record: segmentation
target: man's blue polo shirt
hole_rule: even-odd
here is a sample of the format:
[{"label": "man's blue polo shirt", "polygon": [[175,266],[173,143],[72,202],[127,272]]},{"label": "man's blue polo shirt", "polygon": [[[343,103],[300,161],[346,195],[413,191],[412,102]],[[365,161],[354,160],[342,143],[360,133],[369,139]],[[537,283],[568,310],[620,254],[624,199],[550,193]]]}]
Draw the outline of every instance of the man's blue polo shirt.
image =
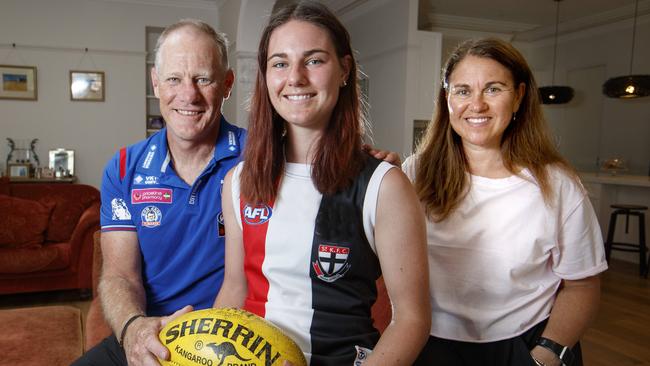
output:
[{"label": "man's blue polo shirt", "polygon": [[110,160],[105,169],[101,189],[101,221],[102,231],[135,231],[138,237],[142,258],[142,273],[147,302],[147,315],[154,316],[168,315],[186,305],[192,305],[197,309],[211,307],[223,281],[225,254],[224,228],[221,206],[221,193],[223,180],[227,172],[239,162],[246,135],[246,130],[230,124],[222,118],[213,158],[191,187],[179,178],[172,167],[167,144],[165,129],[140,142],[121,150]]}]

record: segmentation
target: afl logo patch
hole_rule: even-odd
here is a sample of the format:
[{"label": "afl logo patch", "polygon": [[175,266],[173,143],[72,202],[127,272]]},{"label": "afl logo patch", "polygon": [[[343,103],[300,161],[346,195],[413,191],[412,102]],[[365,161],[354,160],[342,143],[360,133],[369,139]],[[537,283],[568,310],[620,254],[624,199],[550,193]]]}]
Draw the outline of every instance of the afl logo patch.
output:
[{"label": "afl logo patch", "polygon": [[264,204],[260,204],[256,205],[246,204],[243,209],[243,214],[245,223],[251,225],[258,225],[263,224],[271,218],[272,214],[272,209],[268,206]]},{"label": "afl logo patch", "polygon": [[159,226],[161,224],[162,214],[159,208],[152,206],[146,206],[141,212],[141,216],[142,226],[145,227],[151,228]]}]

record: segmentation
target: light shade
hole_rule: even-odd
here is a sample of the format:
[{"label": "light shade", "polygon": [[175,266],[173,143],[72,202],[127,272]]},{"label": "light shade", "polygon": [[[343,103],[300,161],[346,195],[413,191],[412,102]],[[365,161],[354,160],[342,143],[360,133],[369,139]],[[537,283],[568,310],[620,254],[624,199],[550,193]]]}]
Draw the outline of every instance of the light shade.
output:
[{"label": "light shade", "polygon": [[539,90],[543,104],[562,104],[567,103],[572,99],[574,95],[574,89],[568,86],[545,86],[543,87],[539,87]]},{"label": "light shade", "polygon": [[650,75],[630,75],[626,76],[621,76],[608,79],[603,85],[603,93],[609,97],[616,98],[634,98],[650,96]]}]

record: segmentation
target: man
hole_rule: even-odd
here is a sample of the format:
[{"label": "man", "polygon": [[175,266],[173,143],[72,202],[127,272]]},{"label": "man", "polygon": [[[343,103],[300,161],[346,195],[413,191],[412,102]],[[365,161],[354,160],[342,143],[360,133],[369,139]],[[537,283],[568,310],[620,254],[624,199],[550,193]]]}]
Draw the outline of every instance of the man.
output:
[{"label": "man", "polygon": [[160,111],[166,123],[165,129],[146,140],[120,150],[106,166],[102,184],[101,238],[104,263],[99,288],[105,317],[115,333],[78,360],[75,364],[156,365],[156,357],[168,358],[168,350],[158,341],[158,333],[171,314],[177,315],[191,310],[190,304],[197,308],[211,307],[223,280],[224,253],[223,224],[221,216],[221,184],[226,172],[239,161],[246,131],[228,123],[221,114],[222,103],[229,95],[234,82],[234,74],[228,67],[226,41],[207,24],[194,20],[183,20],[166,28],[158,41],[155,52],[155,63],[151,76],[155,94],[160,100]]}]

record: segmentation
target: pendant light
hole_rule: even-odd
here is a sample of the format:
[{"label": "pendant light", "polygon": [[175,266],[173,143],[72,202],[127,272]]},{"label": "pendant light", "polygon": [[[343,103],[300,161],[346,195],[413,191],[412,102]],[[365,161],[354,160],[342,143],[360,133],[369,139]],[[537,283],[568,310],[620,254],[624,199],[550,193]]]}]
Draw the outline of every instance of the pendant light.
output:
[{"label": "pendant light", "polygon": [[630,59],[629,74],[630,75],[611,78],[603,84],[603,93],[607,96],[613,98],[634,98],[650,96],[650,75],[632,75],[632,69],[634,56],[634,52],[638,6],[638,0],[636,0],[634,14],[634,18],[632,36],[632,47]]},{"label": "pendant light", "polygon": [[560,86],[554,85],[557,50],[558,27],[559,23],[559,4],[561,0],[553,0],[557,3],[556,8],[556,21],[555,26],[554,49],[553,59],[552,80],[551,86],[540,87],[539,90],[543,104],[564,104],[569,102],[574,97],[574,92],[572,88],[568,86]]}]

